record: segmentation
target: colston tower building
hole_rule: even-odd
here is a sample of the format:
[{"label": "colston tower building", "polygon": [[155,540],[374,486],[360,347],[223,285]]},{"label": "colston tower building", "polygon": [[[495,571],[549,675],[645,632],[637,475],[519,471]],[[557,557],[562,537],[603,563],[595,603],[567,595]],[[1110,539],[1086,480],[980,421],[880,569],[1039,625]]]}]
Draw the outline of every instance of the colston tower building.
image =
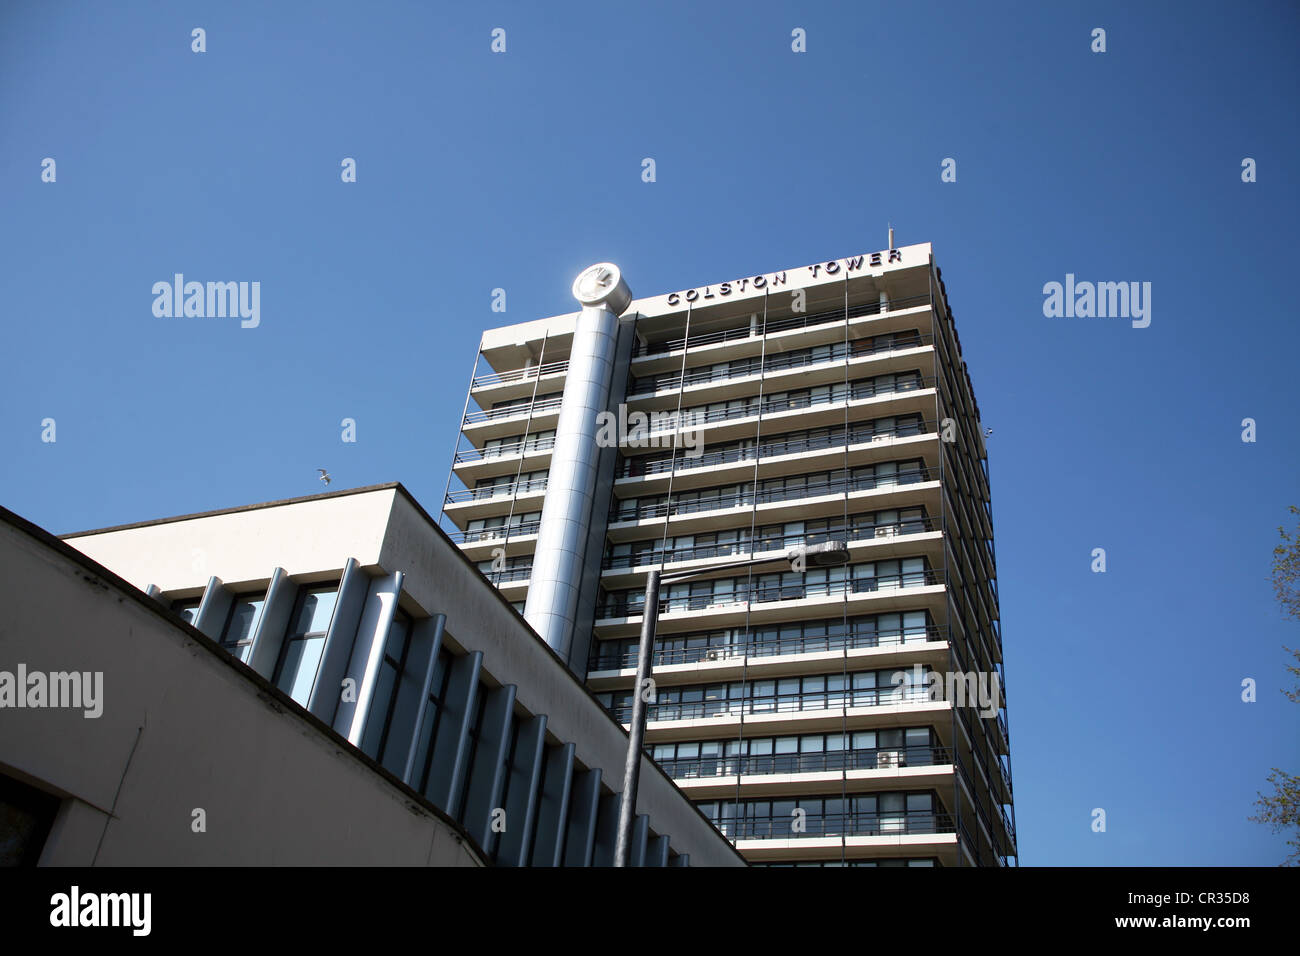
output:
[{"label": "colston tower building", "polygon": [[[892,248],[634,300],[617,266],[606,262],[585,270],[573,284],[580,311],[485,332],[475,364],[442,516],[456,542],[621,722],[631,723],[647,575],[662,573],[650,682],[644,686],[647,751],[751,863],[769,865],[961,866],[1014,864],[1017,856],[985,434],[941,277],[928,243],[896,248]],[[837,552],[833,564],[799,559],[815,544]]]}]

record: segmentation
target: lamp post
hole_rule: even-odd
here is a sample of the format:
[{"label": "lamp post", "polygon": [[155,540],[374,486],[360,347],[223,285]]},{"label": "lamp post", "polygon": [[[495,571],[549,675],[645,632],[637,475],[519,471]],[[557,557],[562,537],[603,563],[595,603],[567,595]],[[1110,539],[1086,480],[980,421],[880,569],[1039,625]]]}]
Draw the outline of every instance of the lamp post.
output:
[{"label": "lamp post", "polygon": [[725,570],[757,567],[786,562],[794,569],[803,570],[799,566],[801,559],[805,568],[841,566],[849,562],[847,541],[831,540],[811,545],[805,544],[791,551],[783,558],[754,558],[691,570],[663,574],[656,568],[648,571],[632,706],[631,723],[616,841],[614,866],[628,867],[634,825],[646,720],[646,703],[644,689],[651,677],[660,588],[664,584],[676,583]]}]

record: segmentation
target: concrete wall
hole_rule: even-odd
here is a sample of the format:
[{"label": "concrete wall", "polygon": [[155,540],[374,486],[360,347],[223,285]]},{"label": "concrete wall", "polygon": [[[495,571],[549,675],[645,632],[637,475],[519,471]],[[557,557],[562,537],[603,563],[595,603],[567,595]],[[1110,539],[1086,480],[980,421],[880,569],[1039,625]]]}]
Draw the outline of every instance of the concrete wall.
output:
[{"label": "concrete wall", "polygon": [[[46,865],[483,865],[482,857],[458,826],[427,807],[317,723],[273,693],[270,687],[117,579],[68,554],[54,540],[5,512],[0,522],[0,670],[14,673],[21,662],[31,671],[103,672],[103,715],[87,719],[82,709],[0,709],[0,771],[65,797],[41,860]],[[194,809],[206,811],[206,832],[193,832]],[[378,502],[350,502],[344,511]]]},{"label": "concrete wall", "polygon": [[[141,588],[154,583],[164,591],[198,592],[213,574],[234,588],[266,586],[273,568],[280,567],[299,580],[328,571],[335,576],[351,556],[373,575],[405,572],[403,605],[418,615],[447,614],[444,642],[469,652],[482,651],[484,676],[492,685],[513,684],[519,689],[515,709],[548,716],[547,737],[551,743],[575,742],[577,761],[589,768],[600,768],[604,785],[621,790],[628,735],[400,486],[389,485],[313,498],[71,536],[65,542],[113,569]],[[743,866],[745,861],[648,757],[642,763],[639,809],[656,833],[670,835],[673,852],[690,855],[691,866]],[[195,552],[204,556],[202,564],[192,564]]]},{"label": "concrete wall", "polygon": [[[863,262],[850,271],[848,261],[858,259],[857,255],[830,261],[839,263],[838,271],[829,274],[822,263],[768,270],[759,274],[769,278],[776,273],[786,272],[786,281],[783,285],[756,288],[751,284],[752,276],[700,283],[695,287],[703,296],[706,286],[714,296],[711,300],[698,299],[695,304],[699,306],[729,302],[760,301],[768,290],[786,293],[798,288],[808,289],[812,295],[818,287],[842,284],[847,274],[859,278],[868,276],[883,277],[894,271],[912,269],[930,262],[933,250],[930,242],[898,247],[902,261],[889,263],[887,250],[870,250],[862,254]],[[482,335],[481,348],[486,352],[541,338],[544,334],[561,335],[573,332],[576,312],[488,330]],[[675,292],[635,299],[626,312],[647,319],[686,311],[685,289]],[[882,251],[881,265],[871,266],[871,255]],[[725,297],[719,290],[724,283],[731,287]],[[743,291],[740,285],[742,278],[747,283]],[[668,302],[675,295],[678,301]]]},{"label": "concrete wall", "polygon": [[250,582],[266,581],[273,567],[280,566],[297,576],[339,571],[351,556],[364,567],[373,567],[377,561],[386,521],[396,492],[392,485],[364,494],[342,493],[299,501],[289,507],[276,503],[172,521],[153,522],[64,538],[67,542],[142,590],[152,583],[167,592],[204,585],[213,574],[234,587]]},{"label": "concrete wall", "polygon": [[[620,791],[628,742],[627,734],[509,605],[405,495],[397,495],[383,548],[380,565],[407,569],[406,590],[428,614],[436,610],[447,612],[447,636],[461,645],[484,653],[484,666],[496,681],[518,684],[518,702],[531,713],[548,715],[548,735],[577,744],[576,758],[586,766],[602,768],[604,783]],[[690,853],[691,866],[741,866],[745,862],[651,759],[643,758],[637,812],[648,815],[655,832],[671,836],[671,847],[678,853]]]}]

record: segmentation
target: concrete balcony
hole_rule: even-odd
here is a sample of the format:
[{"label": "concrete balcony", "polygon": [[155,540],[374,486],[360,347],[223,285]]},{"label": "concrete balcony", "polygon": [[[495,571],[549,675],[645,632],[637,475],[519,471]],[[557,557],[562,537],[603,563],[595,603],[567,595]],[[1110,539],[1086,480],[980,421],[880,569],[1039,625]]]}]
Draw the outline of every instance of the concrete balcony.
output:
[{"label": "concrete balcony", "polygon": [[481,407],[501,402],[518,400],[530,397],[535,393],[545,393],[562,391],[564,379],[568,369],[568,360],[500,372],[492,371],[476,375],[471,385],[471,394]]},{"label": "concrete balcony", "polygon": [[704,368],[634,380],[630,383],[627,398],[629,408],[648,410],[677,406],[679,398],[684,407],[755,396],[761,391],[770,392],[841,383],[845,380],[892,373],[905,373],[921,368],[933,368],[935,360],[932,336],[916,334],[888,347],[864,347],[855,351],[838,346],[831,347],[831,357],[823,359],[815,355],[769,359],[766,365],[726,371]]},{"label": "concrete balcony", "polygon": [[521,470],[527,472],[549,469],[554,442],[554,438],[518,441],[486,448],[476,447],[458,451],[454,456],[453,471],[467,487],[471,487],[480,479],[507,474],[514,474]]},{"label": "concrete balcony", "polygon": [[[758,736],[836,732],[846,729],[857,730],[910,726],[940,719],[951,719],[951,706],[947,700],[931,701],[924,687],[906,693],[898,692],[898,700],[880,697],[873,703],[853,703],[853,699],[866,700],[866,696],[853,691],[839,694],[850,698],[850,703],[829,703],[836,695],[828,695],[825,706],[817,707],[810,702],[796,710],[777,699],[754,699],[699,702],[701,706],[693,704],[655,705],[664,707],[647,721],[646,743],[674,742],[735,736],[743,721],[747,735]],[[626,724],[630,719],[630,709],[615,716]]]},{"label": "concrete balcony", "polygon": [[[674,656],[697,658],[653,664],[656,683],[665,687],[691,683],[770,678],[811,674],[839,674],[846,668],[853,670],[893,667],[910,667],[917,663],[941,670],[948,668],[949,644],[937,636],[943,628],[933,627],[926,633],[899,635],[895,639],[883,638],[881,643],[869,645],[864,642],[822,638],[771,642],[769,647],[759,644],[745,644],[728,647],[703,649],[699,652],[679,653]],[[589,671],[587,681],[593,691],[627,689],[633,686],[636,670],[634,649],[623,667]],[[783,653],[765,653],[791,644],[802,645],[806,648]],[[674,655],[658,654],[657,658],[673,660]]]},{"label": "concrete balcony", "polygon": [[868,860],[906,858],[937,858],[941,866],[971,865],[969,855],[960,849],[955,831],[929,834],[881,834],[869,836],[738,839],[734,845],[751,862],[779,862],[785,860],[840,860]]},{"label": "concrete balcony", "polygon": [[537,540],[538,519],[511,528],[501,527],[480,529],[472,532],[460,531],[448,533],[451,540],[459,545],[468,558],[476,562],[491,559],[498,548],[504,548],[507,558],[534,553]]},{"label": "concrete balcony", "polygon": [[926,469],[938,473],[938,433],[933,430],[934,421],[923,421],[918,425],[857,439],[833,436],[752,444],[715,451],[706,450],[696,458],[680,456],[674,461],[667,459],[626,459],[615,481],[616,494],[621,498],[666,494],[670,485],[676,490],[690,490],[718,485],[752,482],[755,477],[754,459],[758,458],[758,478],[789,476],[855,467],[900,459],[920,458]]},{"label": "concrete balcony", "polygon": [[639,375],[660,368],[680,367],[682,354],[688,350],[692,357],[704,356],[716,362],[727,361],[739,355],[755,354],[765,338],[770,346],[788,349],[788,342],[813,340],[828,342],[843,341],[846,318],[853,331],[867,328],[894,331],[893,327],[929,315],[931,298],[926,294],[897,299],[883,307],[878,300],[851,304],[847,310],[841,308],[776,318],[738,321],[731,328],[716,330],[639,345],[632,355],[633,368]]},{"label": "concrete balcony", "polygon": [[602,570],[602,582],[608,591],[643,586],[645,574],[651,569],[662,566],[665,572],[684,570],[707,570],[711,567],[745,559],[776,562],[803,545],[833,539],[847,542],[852,563],[907,557],[925,557],[932,566],[944,566],[943,535],[932,518],[918,517],[875,527],[819,532],[811,537],[800,535],[784,538],[675,549],[667,551],[652,550],[617,558],[605,557]]},{"label": "concrete balcony", "polygon": [[769,755],[660,761],[660,766],[688,796],[695,800],[735,797],[738,785],[743,799],[755,798],[848,793],[854,794],[903,789],[952,790],[955,770],[950,753],[943,747],[910,748],[834,751],[812,754]]},{"label": "concrete balcony", "polygon": [[809,815],[797,824],[795,816],[750,817],[736,820],[714,821],[720,832],[733,841],[737,849],[751,860],[839,858],[842,849],[852,849],[851,857],[859,859],[923,856],[939,856],[947,866],[956,863],[957,823],[950,814],[940,811],[900,811],[896,813],[848,813],[817,816]]},{"label": "concrete balcony", "polygon": [[522,512],[539,512],[546,493],[546,479],[535,479],[522,482],[515,482],[451,492],[446,497],[443,512],[459,526],[465,526],[470,521],[477,518],[488,518],[508,515],[512,510]]},{"label": "concrete balcony", "polygon": [[[827,617],[834,613],[853,615],[902,610],[931,610],[933,619],[939,619],[939,612],[947,609],[943,569],[927,569],[898,575],[896,580],[838,582],[807,588],[801,585],[774,587],[734,588],[729,591],[661,601],[658,632],[662,634],[691,630],[711,629]],[[606,639],[639,634],[642,595],[636,594],[623,601],[612,601],[597,610],[596,628],[599,637]]]},{"label": "concrete balcony", "polygon": [[480,446],[488,439],[506,437],[522,433],[526,425],[532,431],[537,431],[553,429],[557,421],[562,400],[559,396],[547,399],[492,409],[476,409],[467,412],[462,423],[462,432],[473,445]]},{"label": "concrete balcony", "polygon": [[[843,425],[847,415],[850,423],[859,423],[886,416],[933,415],[935,404],[935,389],[922,379],[918,385],[891,389],[854,388],[844,393],[815,398],[803,395],[764,403],[761,416],[762,432],[769,434],[786,430],[821,428]],[[653,417],[651,429],[625,437],[620,447],[629,456],[650,448],[672,449],[674,436],[685,434],[709,449],[757,436],[760,422],[759,405],[755,400],[743,406],[709,411],[684,409],[679,417],[674,409],[649,414],[663,416],[663,426]]]},{"label": "concrete balcony", "polygon": [[691,499],[637,506],[621,512],[619,504],[609,520],[608,535],[611,542],[639,540],[664,531],[664,518],[672,535],[749,526],[752,510],[756,510],[759,524],[843,515],[846,499],[851,514],[876,509],[922,506],[932,515],[940,510],[940,483],[923,468],[914,468],[886,478],[860,478],[811,481],[801,487],[766,491],[722,493]]}]

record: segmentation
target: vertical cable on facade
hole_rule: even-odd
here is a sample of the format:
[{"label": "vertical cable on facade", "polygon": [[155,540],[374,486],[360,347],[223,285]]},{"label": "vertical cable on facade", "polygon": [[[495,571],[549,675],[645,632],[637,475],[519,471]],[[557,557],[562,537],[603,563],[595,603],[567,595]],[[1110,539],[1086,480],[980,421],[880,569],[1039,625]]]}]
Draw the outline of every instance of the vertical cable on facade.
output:
[{"label": "vertical cable on facade", "polygon": [[[770,293],[765,291],[763,296],[762,335],[760,345],[758,409],[753,447],[754,463],[750,487],[751,511],[748,552],[751,559],[755,553],[757,512],[759,501],[759,468],[762,456],[762,430],[764,414],[766,383],[766,354]],[[741,812],[741,775],[739,771],[744,765],[744,746],[745,720],[749,707],[753,707],[752,692],[748,676],[748,666],[753,637],[751,626],[754,570],[752,564],[746,570],[745,613],[741,684],[741,703],[737,742],[738,771],[736,781],[735,813]]]}]

